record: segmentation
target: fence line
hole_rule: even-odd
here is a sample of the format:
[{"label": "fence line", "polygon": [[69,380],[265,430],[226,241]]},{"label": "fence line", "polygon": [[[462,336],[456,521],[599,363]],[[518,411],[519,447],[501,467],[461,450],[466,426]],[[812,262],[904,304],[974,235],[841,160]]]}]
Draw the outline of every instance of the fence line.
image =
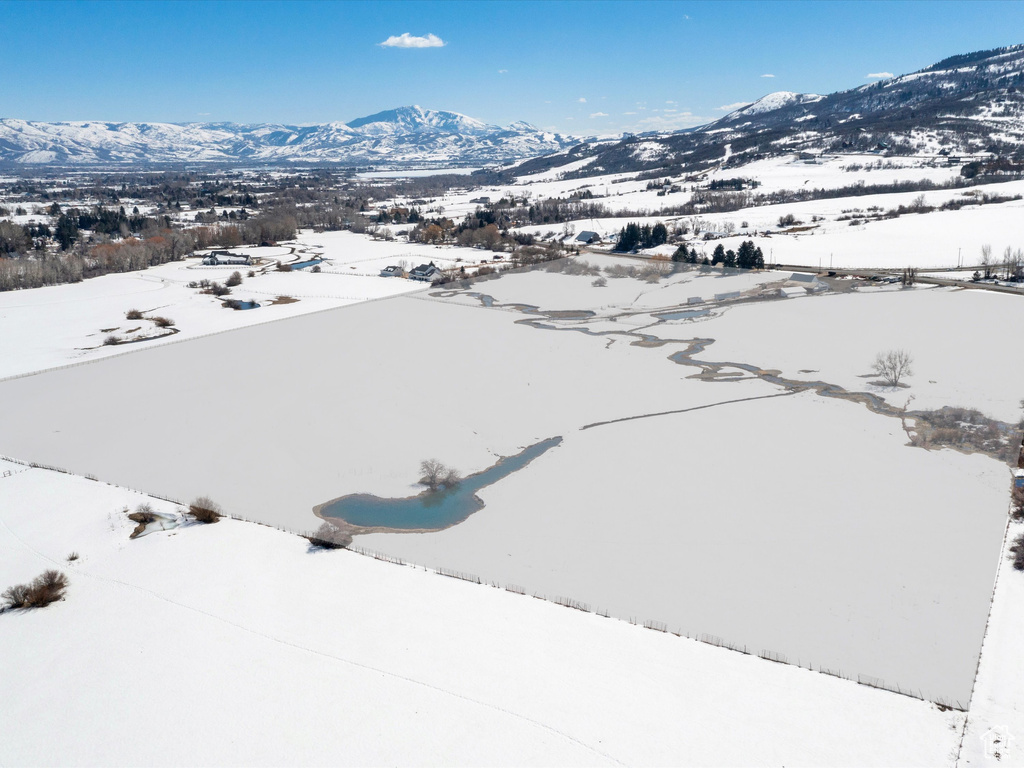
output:
[{"label": "fence line", "polygon": [[[932,698],[927,697],[918,689],[904,688],[897,683],[888,683],[882,679],[863,674],[847,675],[840,670],[827,668],[809,663],[805,666],[799,658],[794,664],[785,654],[762,648],[758,658],[842,679],[861,685],[920,700],[934,703],[946,708],[966,712],[967,708],[962,702],[939,696]],[[429,567],[407,562],[399,557],[349,543],[345,548],[359,555],[397,565],[419,568],[439,575],[493,588],[501,588],[510,593],[526,596],[525,588],[510,583],[503,586],[494,581],[485,582],[477,575],[442,567]],[[751,655],[746,645],[733,644],[716,635],[705,633],[691,635],[681,629],[670,634],[742,654]],[[611,619],[608,609],[592,609],[590,604],[564,596],[549,597],[533,592],[532,597],[561,606]],[[231,514],[224,514],[227,518],[271,528],[293,535],[305,537],[309,534]],[[0,455],[0,459],[31,468],[37,468],[68,474],[74,474],[64,469]],[[668,624],[648,618],[641,623],[644,628],[668,634]],[[133,492],[154,497],[184,507],[188,505],[178,500],[124,486],[119,486]],[[639,623],[634,616],[627,620],[635,626]]]}]

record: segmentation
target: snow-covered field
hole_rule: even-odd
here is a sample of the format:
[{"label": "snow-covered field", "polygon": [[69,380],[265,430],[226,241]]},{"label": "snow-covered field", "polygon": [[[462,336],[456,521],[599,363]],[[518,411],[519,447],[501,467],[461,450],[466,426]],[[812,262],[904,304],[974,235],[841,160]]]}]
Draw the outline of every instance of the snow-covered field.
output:
[{"label": "snow-covered field", "polygon": [[[587,166],[588,159],[517,179],[514,184],[453,192],[436,201],[446,214],[456,220],[479,207],[469,201],[483,196],[495,201],[512,195],[520,199],[566,198],[589,190],[596,197],[580,201],[598,203],[615,212],[635,211],[637,216],[580,219],[571,223],[574,232],[590,230],[613,242],[626,222],[688,224],[700,218],[704,231],[724,232],[728,226],[735,228],[735,236],[708,241],[690,237],[690,244],[709,257],[717,244],[736,249],[742,240],[753,239],[770,263],[846,268],[946,267],[979,263],[982,244],[991,245],[997,255],[1007,246],[1022,247],[1019,224],[1024,200],[926,213],[904,213],[901,218],[850,225],[851,220],[902,206],[909,208],[920,198],[930,207],[981,195],[1024,195],[1024,182],[1017,181],[949,189],[852,196],[746,208],[737,211],[680,216],[662,212],[690,201],[695,184],[672,178],[681,191],[662,196],[634,174],[608,174],[579,179],[562,179],[562,175]],[[713,170],[698,184],[706,186],[710,181],[734,178],[752,179],[760,183],[751,194],[817,189],[927,181],[939,185],[959,179],[959,165],[947,165],[939,158],[883,158],[877,155],[828,156],[809,163],[792,155],[757,161],[741,167]],[[808,229],[797,233],[760,236],[756,233],[780,229],[778,220],[790,213]],[[519,226],[518,231],[539,236],[562,236],[562,223]]]},{"label": "snow-covered field", "polygon": [[[404,259],[412,266],[432,261],[442,268],[461,263],[472,266],[483,252],[474,249],[446,248],[375,240],[347,232],[318,233],[304,232],[291,247],[234,249],[269,262],[298,263],[318,255],[325,259],[318,274],[307,269],[285,272],[253,266],[210,267],[193,258],[136,272],[111,274],[74,284],[0,293],[0,378],[78,362],[102,358],[185,339],[423,289],[425,284],[410,280],[378,277],[381,269]],[[224,283],[234,271],[240,271],[244,279],[228,298],[257,301],[258,309],[237,311],[223,308],[221,299],[186,286],[203,279]],[[129,321],[124,313],[136,308],[149,317],[168,317],[179,333],[126,345],[108,346],[103,343],[110,334],[124,340],[163,333],[148,319]],[[281,296],[299,300],[291,303],[273,303]],[[258,272],[254,278],[244,277],[251,270]]]},{"label": "snow-covered field", "polygon": [[[47,568],[60,567],[72,582],[65,600],[40,611],[0,615],[1,762],[6,765],[183,765],[188,764],[445,765],[942,765],[955,750],[962,716],[927,703],[495,589],[343,552],[311,551],[303,539],[265,527],[229,520],[128,539],[132,526],[119,510],[147,499],[123,489],[37,468],[0,479],[0,584],[28,580]],[[159,511],[170,506],[149,499]]]}]

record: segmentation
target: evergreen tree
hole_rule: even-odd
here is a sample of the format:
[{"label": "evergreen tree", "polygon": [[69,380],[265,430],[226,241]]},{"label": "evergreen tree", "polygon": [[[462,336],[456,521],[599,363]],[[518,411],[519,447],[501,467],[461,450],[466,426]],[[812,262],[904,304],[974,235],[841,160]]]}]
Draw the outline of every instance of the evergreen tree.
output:
[{"label": "evergreen tree", "polygon": [[741,243],[737,253],[736,264],[740,269],[754,269],[755,249],[753,242],[748,240]]},{"label": "evergreen tree", "polygon": [[630,222],[625,227],[620,230],[619,238],[614,250],[620,252],[628,252],[641,247],[642,235],[641,227],[636,222]]},{"label": "evergreen tree", "polygon": [[726,256],[724,247],[720,242],[716,247],[713,252],[713,256],[711,262],[712,265],[716,265],[725,261]]},{"label": "evergreen tree", "polygon": [[60,246],[60,249],[65,251],[69,249],[71,245],[78,237],[78,227],[77,222],[66,214],[62,213],[56,224],[55,231],[55,236]]}]

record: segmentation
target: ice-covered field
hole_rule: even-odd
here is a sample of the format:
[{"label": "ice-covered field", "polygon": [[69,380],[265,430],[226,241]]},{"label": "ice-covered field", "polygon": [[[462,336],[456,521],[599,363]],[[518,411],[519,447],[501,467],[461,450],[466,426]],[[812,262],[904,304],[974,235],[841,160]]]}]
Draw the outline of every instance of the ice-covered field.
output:
[{"label": "ice-covered field", "polygon": [[908,449],[898,420],[865,413],[862,406],[805,395],[729,404],[697,411],[623,422],[567,435],[563,444],[511,477],[480,492],[487,506],[463,523],[436,534],[368,534],[356,543],[412,562],[453,569],[552,597],[568,597],[621,618],[660,622],[691,637],[711,635],[756,652],[776,651],[795,663],[880,679],[931,698],[968,703],[1005,521],[1006,468],[988,458]]},{"label": "ice-covered field", "polygon": [[[988,458],[908,448],[899,419],[871,414],[863,405],[808,396],[734,403],[783,393],[782,388],[754,378],[715,382],[692,379],[696,369],[666,359],[685,344],[635,345],[626,331],[671,339],[715,339],[696,359],[753,364],[795,375],[806,368],[855,389],[874,352],[894,343],[894,327],[943,328],[962,293],[943,289],[872,295],[828,296],[715,308],[710,320],[659,323],[648,313],[717,285],[741,289],[780,277],[771,273],[720,278],[685,272],[655,286],[629,277],[595,288],[590,277],[535,272],[479,282],[474,289],[499,299],[558,311],[606,307],[595,321],[554,317],[534,328],[515,321],[539,316],[484,306],[470,295],[438,291],[353,306],[3,383],[0,395],[20,406],[0,415],[0,451],[181,499],[208,493],[236,514],[301,530],[314,528],[313,506],[351,492],[403,497],[414,492],[419,460],[435,456],[471,474],[539,439],[561,434],[566,443],[513,477],[481,493],[488,506],[464,524],[439,534],[365,537],[362,543],[401,556],[588,603],[621,617],[660,621],[689,634],[707,634],[855,676],[879,678],[929,697],[966,702],[981,639],[1005,506],[1005,468]],[[1008,389],[992,381],[1007,369],[996,349],[979,346],[962,374],[941,363],[942,336],[921,337],[921,377],[936,375],[934,391],[916,377],[909,389],[879,395],[900,399],[920,391],[929,403],[977,406],[1009,418]],[[806,318],[839,307],[836,323],[858,328],[845,359],[837,346],[779,330],[801,307]],[[967,313],[979,327],[991,327],[1008,304],[971,293]],[[582,430],[585,425],[695,408],[703,409]],[[601,338],[577,332],[589,322],[614,334]],[[239,419],[241,428],[223,429],[225,417]],[[732,324],[745,311],[756,319]],[[87,401],[60,395],[87,392]]]}]

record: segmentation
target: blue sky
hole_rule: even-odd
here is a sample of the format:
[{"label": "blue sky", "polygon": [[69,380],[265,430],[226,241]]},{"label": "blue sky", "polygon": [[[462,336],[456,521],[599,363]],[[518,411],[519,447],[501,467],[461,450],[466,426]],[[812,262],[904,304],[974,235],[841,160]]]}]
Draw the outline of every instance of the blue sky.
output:
[{"label": "blue sky", "polygon": [[[717,118],[730,106],[779,90],[826,93],[870,82],[873,74],[910,72],[953,54],[1024,42],[1024,1],[867,2],[711,2],[497,2],[245,2],[97,2],[0,1],[0,24],[5,30],[0,116],[39,120],[278,122],[292,124],[343,121],[406,104],[461,112],[498,125],[521,119],[544,128],[582,135],[687,127]],[[432,47],[382,46],[381,42],[407,34],[416,39],[434,35]]]}]

